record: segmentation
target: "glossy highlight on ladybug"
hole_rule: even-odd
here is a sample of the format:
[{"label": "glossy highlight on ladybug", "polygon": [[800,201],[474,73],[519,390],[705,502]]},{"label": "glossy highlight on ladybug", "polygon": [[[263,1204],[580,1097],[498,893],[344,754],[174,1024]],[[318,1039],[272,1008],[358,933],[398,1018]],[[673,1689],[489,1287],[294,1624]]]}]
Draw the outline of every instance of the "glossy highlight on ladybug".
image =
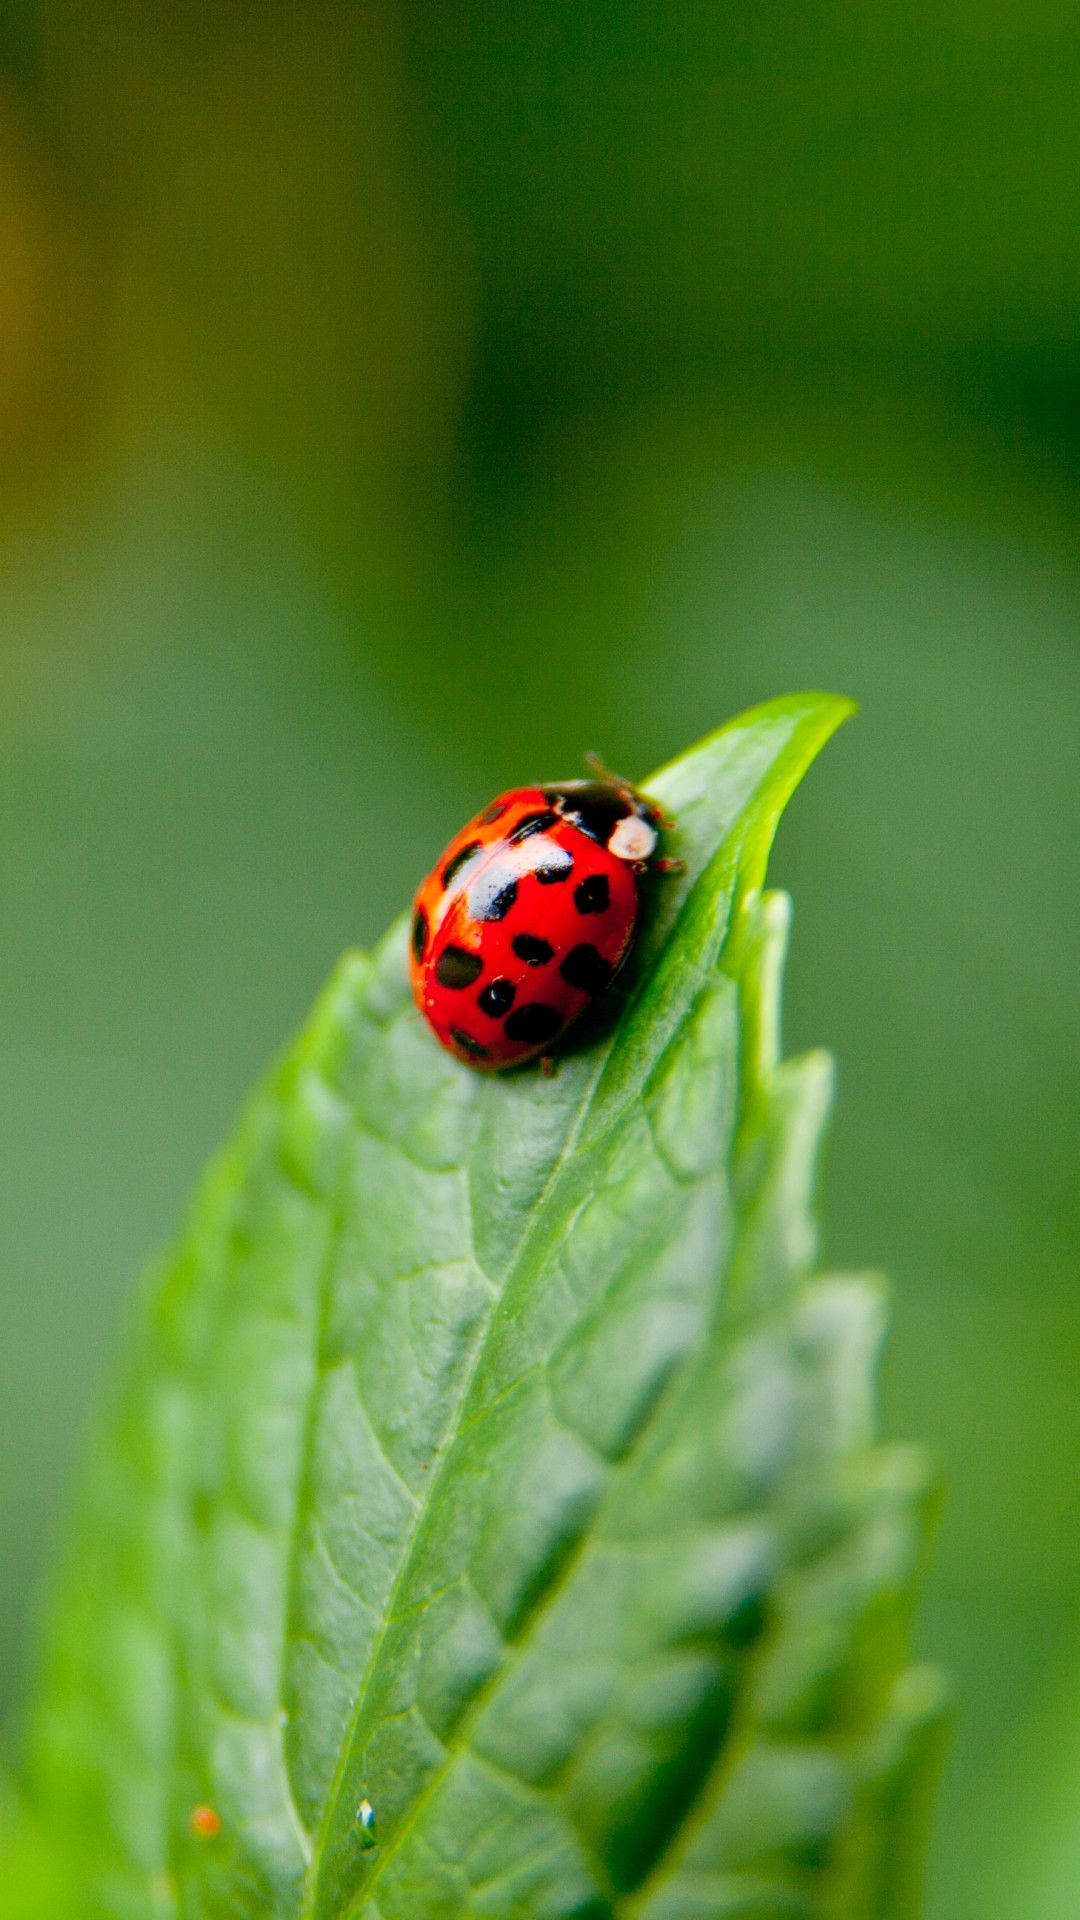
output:
[{"label": "glossy highlight on ladybug", "polygon": [[639,922],[644,874],[681,866],[659,855],[660,830],[668,824],[656,804],[622,781],[607,778],[520,788],[501,794],[457,835],[417,892],[411,921],[410,970],[414,998],[443,1046],[466,1064],[484,1070],[506,1069],[551,1049],[610,984],[628,958]]}]

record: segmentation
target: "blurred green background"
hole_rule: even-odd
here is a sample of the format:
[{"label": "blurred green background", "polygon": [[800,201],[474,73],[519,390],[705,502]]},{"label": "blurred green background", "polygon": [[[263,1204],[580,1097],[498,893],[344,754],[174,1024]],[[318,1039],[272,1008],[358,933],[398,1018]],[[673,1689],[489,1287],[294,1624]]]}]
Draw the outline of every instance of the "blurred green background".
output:
[{"label": "blurred green background", "polygon": [[1077,1154],[1080,632],[1080,19],[1054,0],[987,8],[881,0],[736,10],[682,0],[466,0],[454,7],[263,0],[0,0],[0,1708],[14,1724],[32,1661],[32,1617],[78,1451],[140,1265],[172,1230],[189,1187],[265,1059],[300,1019],[341,946],[375,938],[451,832],[502,783],[574,773],[589,746],[635,777],[749,702],[811,684],[853,694],[863,706],[792,805],[773,868],[797,901],[786,1040],[836,1050],[840,1084],[823,1201],[826,1257],[891,1273],[896,1323],[884,1384],[887,1431],[929,1441],[942,1461],[946,1508],[916,1640],[956,1676],[957,1718],[930,1872],[930,1920],[1073,1920],[1080,1907],[1080,1444]]}]

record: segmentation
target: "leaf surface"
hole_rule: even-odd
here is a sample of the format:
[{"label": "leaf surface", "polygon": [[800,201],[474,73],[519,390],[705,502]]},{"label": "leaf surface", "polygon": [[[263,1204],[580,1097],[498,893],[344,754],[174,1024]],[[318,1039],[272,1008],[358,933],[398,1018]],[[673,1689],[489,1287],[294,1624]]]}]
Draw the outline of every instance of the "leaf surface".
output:
[{"label": "leaf surface", "polygon": [[[826,1059],[779,1062],[776,1012],[787,903],[759,891],[779,810],[848,705],[812,694],[773,702],[733,722],[646,784],[670,810],[687,874],[660,889],[620,1017],[563,1062],[558,1075],[478,1076],[440,1052],[411,1006],[400,924],[370,959],[349,955],[206,1179],[175,1257],[146,1284],[131,1355],[93,1455],[52,1627],[31,1744],[32,1794],[105,1915],[292,1920],[691,1920],[841,1915],[900,1920],[914,1897],[885,1834],[901,1832],[937,1696],[904,1673],[903,1621],[926,1518],[926,1468],[915,1453],[872,1447],[871,1377],[883,1313],[876,1285],[813,1275],[813,1162],[830,1091]],[[190,1811],[206,1803],[221,1816],[216,1840],[193,1837]]]}]

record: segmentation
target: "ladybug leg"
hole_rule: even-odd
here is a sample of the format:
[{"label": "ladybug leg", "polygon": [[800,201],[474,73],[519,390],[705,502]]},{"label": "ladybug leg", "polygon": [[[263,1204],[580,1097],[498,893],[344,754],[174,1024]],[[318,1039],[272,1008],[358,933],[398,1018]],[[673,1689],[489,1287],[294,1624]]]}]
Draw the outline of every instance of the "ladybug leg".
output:
[{"label": "ladybug leg", "polygon": [[684,873],[686,869],[686,862],[682,859],[665,856],[655,860],[651,864],[654,871],[664,875],[675,875]]},{"label": "ladybug leg", "polygon": [[555,1077],[558,1071],[558,1060],[550,1054],[543,1054],[540,1058],[540,1069],[543,1076],[549,1079]]}]

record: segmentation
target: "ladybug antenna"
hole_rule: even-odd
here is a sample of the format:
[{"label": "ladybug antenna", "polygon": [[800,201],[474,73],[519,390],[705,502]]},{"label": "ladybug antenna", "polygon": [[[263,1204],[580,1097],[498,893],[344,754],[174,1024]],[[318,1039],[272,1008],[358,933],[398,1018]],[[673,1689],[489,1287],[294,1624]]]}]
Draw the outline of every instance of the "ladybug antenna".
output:
[{"label": "ladybug antenna", "polygon": [[621,784],[608,767],[599,751],[591,750],[584,754],[584,763],[589,772],[593,774],[597,779],[616,784]]},{"label": "ladybug antenna", "polygon": [[583,757],[586,766],[595,779],[614,787],[624,794],[631,796],[636,792],[632,783],[622,776],[616,773],[609,767],[601,754],[595,751],[589,751]]}]

